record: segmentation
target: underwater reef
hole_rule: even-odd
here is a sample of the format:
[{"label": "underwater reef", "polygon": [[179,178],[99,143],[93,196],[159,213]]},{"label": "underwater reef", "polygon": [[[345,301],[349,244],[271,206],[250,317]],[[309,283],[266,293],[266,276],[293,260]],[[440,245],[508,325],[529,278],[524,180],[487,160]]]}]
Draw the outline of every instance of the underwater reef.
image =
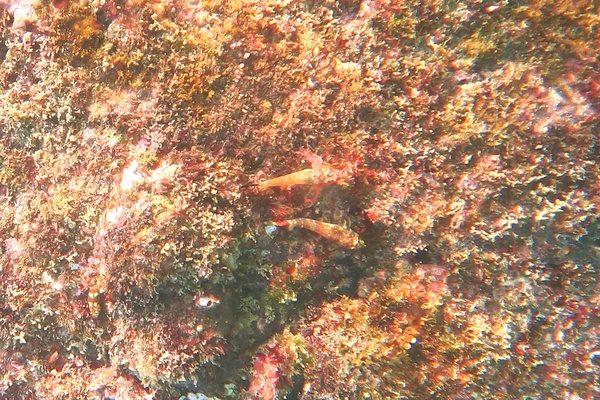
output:
[{"label": "underwater reef", "polygon": [[589,399],[600,398],[600,168],[600,6],[591,1],[237,0],[0,0],[0,398],[12,399]]}]

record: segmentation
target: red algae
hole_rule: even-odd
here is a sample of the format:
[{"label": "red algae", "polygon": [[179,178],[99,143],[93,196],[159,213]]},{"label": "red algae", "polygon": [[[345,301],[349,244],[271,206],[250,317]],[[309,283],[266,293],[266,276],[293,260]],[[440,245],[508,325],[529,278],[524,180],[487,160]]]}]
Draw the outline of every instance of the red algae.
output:
[{"label": "red algae", "polygon": [[[0,2],[0,370],[0,398],[246,398],[250,399],[395,398],[598,398],[599,331],[598,262],[600,254],[598,127],[600,83],[597,27],[600,10],[592,1],[513,3],[372,0],[335,2],[246,1],[4,1]],[[264,229],[270,221],[303,221],[311,230]],[[311,149],[311,169],[299,155],[300,149]]]}]

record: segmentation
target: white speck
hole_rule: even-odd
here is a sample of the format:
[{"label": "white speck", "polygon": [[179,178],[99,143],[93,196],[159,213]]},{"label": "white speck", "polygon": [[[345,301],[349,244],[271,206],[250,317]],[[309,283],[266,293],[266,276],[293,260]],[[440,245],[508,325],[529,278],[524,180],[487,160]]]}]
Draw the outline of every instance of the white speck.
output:
[{"label": "white speck", "polygon": [[187,396],[182,396],[178,399],[181,400],[219,400],[218,398],[214,397],[209,397],[202,393],[188,393]]},{"label": "white speck", "polygon": [[124,170],[122,179],[120,185],[121,189],[126,190],[130,190],[134,185],[143,180],[142,175],[136,171],[139,165],[137,161],[133,160],[131,164]]},{"label": "white speck", "polygon": [[106,216],[105,218],[107,223],[114,225],[115,225],[119,222],[122,212],[123,214],[124,208],[122,207],[117,207],[107,211]]},{"label": "white speck", "polygon": [[274,225],[268,225],[265,227],[265,231],[268,236],[272,238],[274,233],[277,229],[278,228]]}]

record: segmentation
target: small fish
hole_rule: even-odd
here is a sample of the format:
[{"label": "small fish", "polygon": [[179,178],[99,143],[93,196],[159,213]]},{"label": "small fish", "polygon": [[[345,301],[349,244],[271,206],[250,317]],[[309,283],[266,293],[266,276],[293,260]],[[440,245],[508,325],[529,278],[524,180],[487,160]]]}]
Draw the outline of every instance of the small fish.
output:
[{"label": "small fish", "polygon": [[295,172],[282,176],[259,182],[257,185],[260,190],[264,190],[270,187],[289,187],[297,185],[311,185],[324,186],[337,183],[342,180],[342,172],[323,162],[322,158],[315,154],[306,150],[299,152],[304,158],[311,162],[311,168]]},{"label": "small fish", "polygon": [[302,218],[293,219],[275,222],[275,225],[279,227],[286,227],[290,230],[298,227],[312,231],[328,239],[336,241],[339,244],[345,247],[352,249],[362,246],[363,244],[358,235],[353,231],[342,226],[310,219]]},{"label": "small fish", "polygon": [[210,309],[214,307],[220,303],[220,301],[216,296],[209,294],[199,294],[201,295],[197,295],[194,301],[196,305],[197,306],[203,309]]}]

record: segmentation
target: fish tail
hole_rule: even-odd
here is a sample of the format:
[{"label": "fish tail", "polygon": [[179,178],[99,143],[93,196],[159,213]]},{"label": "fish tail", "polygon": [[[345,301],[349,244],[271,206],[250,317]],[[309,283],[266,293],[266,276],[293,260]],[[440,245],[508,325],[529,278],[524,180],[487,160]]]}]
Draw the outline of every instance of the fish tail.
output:
[{"label": "fish tail", "polygon": [[281,220],[283,221],[278,221],[274,222],[274,225],[278,227],[286,227],[291,230],[294,227],[291,221],[289,220]]}]

